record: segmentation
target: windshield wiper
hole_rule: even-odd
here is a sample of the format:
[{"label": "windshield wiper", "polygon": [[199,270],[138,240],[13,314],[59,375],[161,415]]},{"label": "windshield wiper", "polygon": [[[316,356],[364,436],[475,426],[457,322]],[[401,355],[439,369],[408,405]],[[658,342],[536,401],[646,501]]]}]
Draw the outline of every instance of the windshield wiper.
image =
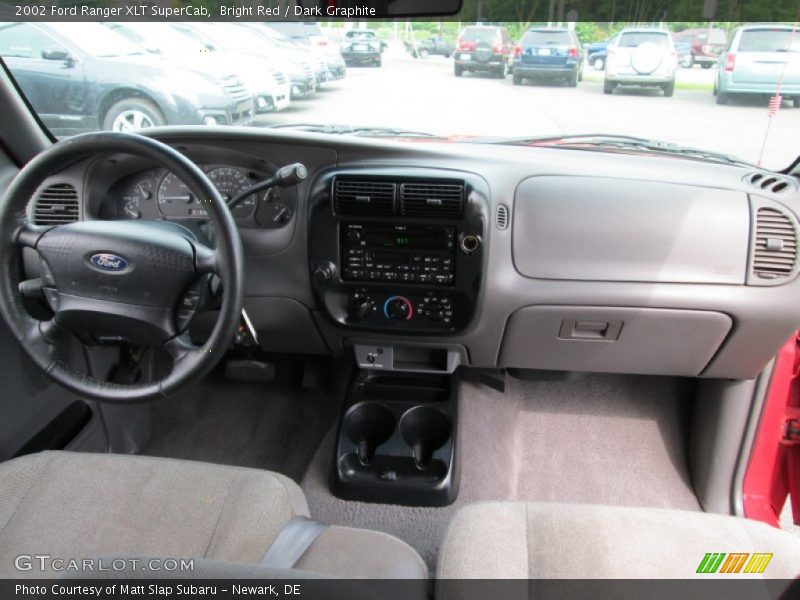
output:
[{"label": "windshield wiper", "polygon": [[368,127],[332,124],[302,123],[283,123],[269,126],[270,129],[294,129],[314,133],[323,133],[337,135],[350,135],[367,137],[371,136],[378,137],[416,137],[437,139],[441,137],[430,133],[397,128],[381,127]]},{"label": "windshield wiper", "polygon": [[679,156],[691,159],[748,166],[753,165],[729,155],[680,145],[669,142],[625,135],[603,134],[575,134],[573,135],[559,135],[535,137],[523,137],[489,138],[465,140],[461,143],[483,143],[505,145],[542,146],[560,148],[594,150],[630,150],[675,156]]}]

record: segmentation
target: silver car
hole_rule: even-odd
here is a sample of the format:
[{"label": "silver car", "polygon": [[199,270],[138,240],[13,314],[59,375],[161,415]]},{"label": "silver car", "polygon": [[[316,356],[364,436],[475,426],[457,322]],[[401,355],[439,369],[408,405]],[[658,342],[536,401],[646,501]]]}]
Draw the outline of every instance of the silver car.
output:
[{"label": "silver car", "polygon": [[800,107],[800,34],[793,35],[792,26],[776,25],[750,25],[741,27],[735,32],[730,46],[720,59],[714,89],[717,104],[726,104],[732,95],[761,95],[770,96],[776,94],[779,82],[781,82],[780,92],[784,99],[791,99],[795,108]]},{"label": "silver car", "polygon": [[638,86],[662,88],[665,96],[672,96],[674,92],[677,63],[677,55],[671,35],[667,30],[654,28],[626,28],[608,45],[605,70],[604,93],[611,94],[617,86]]}]

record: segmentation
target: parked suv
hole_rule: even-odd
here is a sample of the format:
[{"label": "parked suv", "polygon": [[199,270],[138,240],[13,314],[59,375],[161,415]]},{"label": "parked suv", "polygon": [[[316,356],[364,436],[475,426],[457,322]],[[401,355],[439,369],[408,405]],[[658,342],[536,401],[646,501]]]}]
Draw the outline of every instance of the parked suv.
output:
[{"label": "parked suv", "polygon": [[0,54],[45,124],[57,137],[101,129],[125,131],[163,125],[208,124],[245,124],[251,121],[254,108],[252,93],[237,79],[227,79],[177,66],[156,58],[117,33],[97,23],[31,23],[15,22],[0,24]]},{"label": "parked suv", "polygon": [[456,45],[454,56],[454,73],[458,78],[465,72],[486,72],[498,77],[504,77],[509,69],[513,53],[513,45],[506,28],[497,26],[468,26],[463,29]]},{"label": "parked suv", "polygon": [[781,95],[786,99],[792,99],[795,107],[800,109],[800,36],[793,36],[792,26],[784,25],[750,25],[738,28],[733,37],[730,47],[720,60],[714,87],[717,104],[725,104],[732,95],[774,95],[777,91],[778,82],[782,79]]},{"label": "parked suv", "polygon": [[686,49],[681,55],[681,67],[690,68],[697,64],[707,69],[716,64],[727,45],[727,36],[724,30],[712,28],[704,28],[700,29],[688,29],[675,34],[674,41],[676,48],[686,45]]},{"label": "parked suv", "polygon": [[564,79],[570,87],[575,87],[582,78],[582,53],[580,44],[574,32],[563,28],[530,28],[515,47],[513,69],[513,85],[520,85],[524,79]]},{"label": "parked suv", "polygon": [[674,92],[677,63],[677,56],[671,35],[667,30],[652,28],[625,28],[608,46],[605,72],[604,93],[611,94],[618,85],[657,87],[663,89],[665,96],[672,96]]}]

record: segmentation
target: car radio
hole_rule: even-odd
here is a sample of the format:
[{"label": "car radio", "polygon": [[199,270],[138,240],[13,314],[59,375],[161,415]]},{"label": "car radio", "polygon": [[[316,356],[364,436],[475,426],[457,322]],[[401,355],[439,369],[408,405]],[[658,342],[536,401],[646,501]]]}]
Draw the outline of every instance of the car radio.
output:
[{"label": "car radio", "polygon": [[341,243],[343,279],[351,281],[368,281],[418,283],[437,285],[453,285],[455,276],[455,227],[432,225],[405,225],[358,223],[344,223],[341,228]]},{"label": "car radio", "polygon": [[477,311],[489,233],[489,190],[482,179],[469,173],[416,168],[379,167],[364,169],[330,171],[315,180],[309,199],[310,208],[308,237],[310,280],[321,312],[340,327],[372,333],[454,335],[468,327]]}]

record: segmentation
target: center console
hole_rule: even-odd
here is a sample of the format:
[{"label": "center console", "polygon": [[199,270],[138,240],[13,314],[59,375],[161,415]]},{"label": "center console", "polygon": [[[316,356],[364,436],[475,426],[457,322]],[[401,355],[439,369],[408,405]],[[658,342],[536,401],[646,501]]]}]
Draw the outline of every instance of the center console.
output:
[{"label": "center console", "polygon": [[351,349],[358,367],[346,396],[337,439],[331,483],[334,493],[345,499],[422,506],[443,506],[454,502],[458,488],[457,434],[458,366],[466,361],[466,349],[458,344],[429,337],[454,335],[468,327],[477,313],[486,254],[489,203],[487,182],[472,174],[448,170],[385,168],[334,170],[317,179],[310,195],[309,255],[312,284],[321,312],[348,334],[342,338],[343,347]]},{"label": "center console", "polygon": [[472,174],[423,169],[364,169],[332,172],[321,178],[311,196],[309,235],[309,252],[313,286],[324,310],[331,319],[346,328],[399,333],[452,334],[466,327],[474,316],[482,278],[488,202],[485,182]]}]

